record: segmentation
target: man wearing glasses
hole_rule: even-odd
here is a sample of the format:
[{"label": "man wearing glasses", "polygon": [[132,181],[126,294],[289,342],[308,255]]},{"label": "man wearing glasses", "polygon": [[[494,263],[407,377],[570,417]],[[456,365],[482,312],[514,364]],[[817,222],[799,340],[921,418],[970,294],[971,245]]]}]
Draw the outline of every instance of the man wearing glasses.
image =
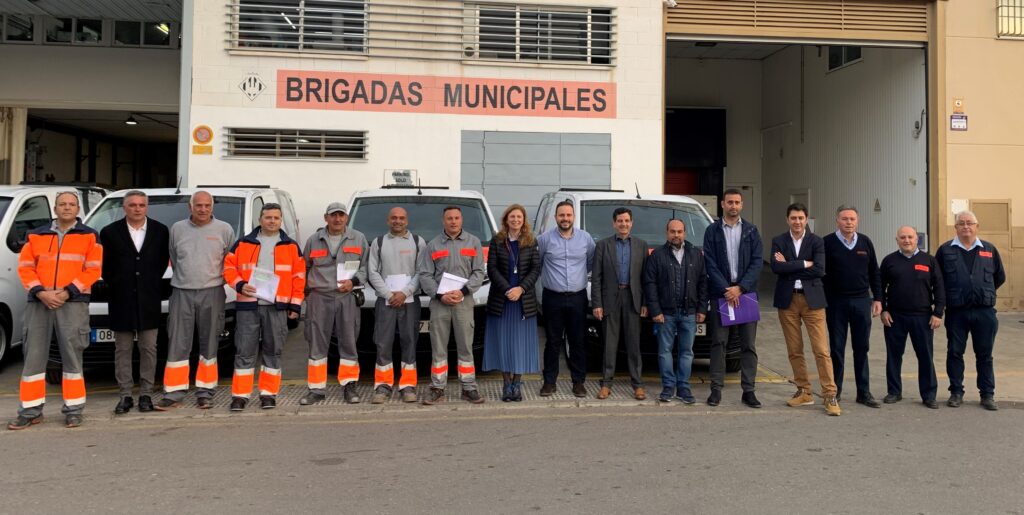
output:
[{"label": "man wearing glasses", "polygon": [[950,395],[947,405],[956,408],[963,403],[964,354],[969,333],[971,337],[976,360],[977,382],[983,408],[992,411],[999,410],[994,398],[993,348],[998,325],[995,308],[996,291],[1005,281],[1006,277],[999,253],[994,244],[976,237],[979,226],[975,213],[964,211],[956,215],[956,238],[940,246],[935,256],[943,274],[947,307],[945,324],[948,344],[946,364]]}]

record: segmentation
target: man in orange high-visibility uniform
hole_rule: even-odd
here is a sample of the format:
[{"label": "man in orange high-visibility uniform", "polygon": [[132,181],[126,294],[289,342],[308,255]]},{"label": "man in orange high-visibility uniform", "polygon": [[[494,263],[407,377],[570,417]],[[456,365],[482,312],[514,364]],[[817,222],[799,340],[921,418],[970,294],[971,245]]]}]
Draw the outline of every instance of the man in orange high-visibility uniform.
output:
[{"label": "man in orange high-visibility uniform", "polygon": [[8,424],[8,429],[19,430],[41,422],[45,398],[45,373],[51,337],[55,329],[63,367],[62,387],[66,428],[81,426],[86,397],[82,366],[82,353],[89,343],[89,318],[88,305],[91,285],[101,276],[102,251],[97,232],[79,222],[79,198],[74,192],[62,192],[56,196],[55,214],[58,218],[49,225],[30,231],[19,257],[18,274],[29,295],[25,315],[24,365],[20,386],[20,405],[17,418]]},{"label": "man in orange high-visibility uniform", "polygon": [[231,411],[244,411],[253,387],[257,348],[262,351],[262,365],[258,382],[262,409],[275,408],[281,380],[280,356],[288,334],[287,319],[298,319],[304,295],[306,269],[298,243],[281,230],[282,214],[281,205],[267,202],[261,209],[260,226],[234,244],[224,260],[224,280],[237,291],[235,343],[236,351],[232,389]]}]

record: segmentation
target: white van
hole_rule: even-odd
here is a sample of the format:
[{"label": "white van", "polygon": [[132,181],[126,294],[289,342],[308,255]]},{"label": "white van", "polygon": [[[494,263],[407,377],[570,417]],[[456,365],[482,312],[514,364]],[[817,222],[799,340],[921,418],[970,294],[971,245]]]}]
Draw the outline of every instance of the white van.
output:
[{"label": "white van", "polygon": [[[72,191],[79,195],[80,205],[82,198],[80,192],[72,187],[24,185],[20,186],[0,186],[0,233],[4,238],[4,244],[0,249],[0,269],[5,270],[0,276],[0,363],[4,360],[10,350],[21,345],[23,341],[23,315],[27,299],[27,294],[17,273],[19,253],[26,240],[28,231],[44,226],[49,226],[54,218],[53,209],[58,192]],[[84,209],[80,215],[84,215]]]}]

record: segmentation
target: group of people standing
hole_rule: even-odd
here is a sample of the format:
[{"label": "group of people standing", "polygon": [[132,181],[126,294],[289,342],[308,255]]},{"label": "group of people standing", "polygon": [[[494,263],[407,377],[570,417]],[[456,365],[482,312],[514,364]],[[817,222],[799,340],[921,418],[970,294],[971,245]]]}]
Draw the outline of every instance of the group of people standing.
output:
[{"label": "group of people standing", "polygon": [[[231,411],[244,410],[256,386],[262,409],[274,409],[281,384],[280,358],[289,323],[305,309],[305,336],[308,343],[307,392],[299,403],[310,406],[325,401],[330,340],[338,339],[338,378],[346,403],[361,402],[355,387],[360,375],[356,344],[360,329],[359,288],[372,288],[376,293],[374,339],[377,349],[372,403],[387,402],[397,385],[402,402],[417,402],[416,346],[420,319],[419,292],[430,297],[431,381],[423,404],[445,403],[448,378],[448,341],[454,336],[462,400],[480,404],[473,353],[474,325],[473,294],[489,277],[483,368],[503,372],[503,401],[522,401],[522,374],[543,372],[542,397],[556,393],[560,359],[565,352],[574,396],[585,397],[587,311],[600,321],[605,344],[599,399],[609,398],[619,342],[624,340],[634,397],[646,400],[639,343],[641,317],[650,317],[656,326],[662,385],[659,401],[696,402],[689,383],[697,324],[708,322],[711,345],[711,390],[706,404],[716,407],[722,400],[727,341],[739,340],[742,404],[762,407],[755,394],[757,319],[736,320],[745,303],[755,302],[763,260],[761,237],[755,225],[742,218],[743,194],[730,188],[721,201],[723,216],[706,230],[702,249],[686,241],[686,224],[677,218],[666,221],[666,243],[650,251],[646,241],[632,235],[632,212],[624,206],[613,211],[614,234],[597,242],[575,224],[574,204],[567,200],[556,205],[556,228],[534,236],[524,206],[512,205],[502,213],[500,229],[485,250],[479,238],[463,230],[461,208],[449,205],[442,210],[442,232],[428,241],[409,231],[407,211],[396,205],[387,215],[388,232],[370,242],[348,224],[348,207],[337,201],[327,206],[322,226],[301,246],[281,229],[281,206],[269,202],[261,207],[258,227],[238,240],[229,224],[213,218],[214,196],[203,190],[190,196],[188,217],[169,228],[148,217],[147,194],[133,190],[124,196],[125,217],[97,233],[78,221],[78,197],[70,192],[58,194],[53,224],[30,232],[20,255],[18,273],[29,295],[20,410],[8,429],[24,429],[42,420],[47,352],[55,326],[63,367],[63,412],[67,428],[80,426],[85,403],[82,352],[89,342],[89,292],[101,273],[109,288],[109,324],[115,335],[116,376],[121,394],[115,414],[133,409],[132,347],[138,345],[140,360],[139,412],[180,408],[189,388],[191,350],[197,335],[199,354],[194,379],[197,407],[210,409],[218,380],[217,350],[224,324],[225,284],[237,291]],[[899,250],[885,257],[879,267],[872,242],[857,231],[858,213],[851,205],[837,209],[837,232],[821,238],[807,230],[808,208],[798,203],[787,207],[788,232],[774,238],[768,262],[778,277],[774,298],[798,389],[789,406],[813,405],[800,327],[807,326],[827,414],[839,416],[847,332],[851,335],[858,403],[880,407],[870,391],[867,358],[871,317],[880,317],[886,329],[888,404],[902,400],[901,363],[908,334],[917,355],[921,398],[927,407],[937,408],[932,336],[946,316],[949,407],[963,403],[963,355],[969,334],[974,342],[982,407],[995,411],[992,353],[997,326],[993,304],[1006,276],[996,247],[977,238],[978,220],[970,211],[956,214],[956,238],[940,246],[935,258],[917,248],[917,230],[904,226],[897,231]],[[157,330],[161,323],[159,290],[169,262],[172,270],[168,323],[168,352],[161,399],[154,404]],[[546,343],[541,360],[537,327],[540,301],[544,304]],[[399,341],[400,368],[393,363],[395,339]]]}]

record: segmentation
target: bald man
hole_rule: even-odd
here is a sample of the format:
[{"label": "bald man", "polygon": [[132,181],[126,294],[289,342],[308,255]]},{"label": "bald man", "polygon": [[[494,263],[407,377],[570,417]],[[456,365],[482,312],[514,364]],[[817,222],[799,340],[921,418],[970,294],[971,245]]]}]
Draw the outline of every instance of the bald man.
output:
[{"label": "bald man", "polygon": [[918,360],[918,374],[919,390],[923,404],[928,408],[938,409],[936,398],[937,382],[933,358],[933,333],[941,324],[945,302],[943,279],[935,258],[918,248],[918,238],[916,228],[902,225],[897,231],[896,238],[899,249],[883,258],[879,270],[882,298],[881,320],[883,324],[887,352],[886,371],[888,392],[883,401],[886,405],[902,401],[901,367],[908,334]]}]

